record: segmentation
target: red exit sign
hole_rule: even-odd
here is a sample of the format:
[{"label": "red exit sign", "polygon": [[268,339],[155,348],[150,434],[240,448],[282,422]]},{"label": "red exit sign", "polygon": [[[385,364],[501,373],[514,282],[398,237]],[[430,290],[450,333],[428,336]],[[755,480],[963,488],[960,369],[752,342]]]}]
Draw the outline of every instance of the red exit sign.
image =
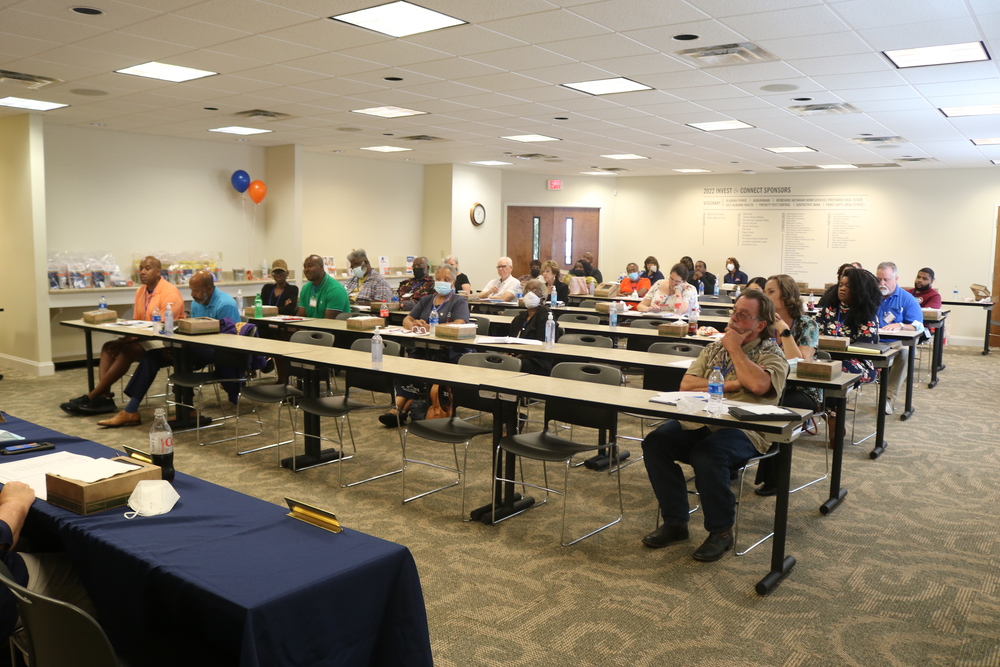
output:
[{"label": "red exit sign", "polygon": [[547,180],[547,190],[562,190],[562,180]]}]

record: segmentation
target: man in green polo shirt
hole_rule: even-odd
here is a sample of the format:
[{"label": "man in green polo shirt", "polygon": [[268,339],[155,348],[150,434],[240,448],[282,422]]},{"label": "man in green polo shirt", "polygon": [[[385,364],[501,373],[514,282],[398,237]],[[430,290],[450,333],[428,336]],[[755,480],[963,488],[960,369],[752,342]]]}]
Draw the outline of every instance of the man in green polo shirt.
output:
[{"label": "man in green polo shirt", "polygon": [[348,295],[344,287],[336,280],[327,274],[321,257],[317,255],[311,255],[305,259],[303,267],[303,275],[307,281],[300,290],[297,315],[301,317],[324,318],[334,319],[340,312],[350,312],[350,304]]}]

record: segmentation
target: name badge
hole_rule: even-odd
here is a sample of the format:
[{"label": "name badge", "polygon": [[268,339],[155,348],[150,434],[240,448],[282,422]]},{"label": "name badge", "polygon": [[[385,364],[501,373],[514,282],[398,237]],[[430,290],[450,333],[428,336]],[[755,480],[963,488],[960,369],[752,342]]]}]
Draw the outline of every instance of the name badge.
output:
[{"label": "name badge", "polygon": [[884,319],[887,324],[893,323],[895,320],[895,315],[890,312],[885,314]]},{"label": "name badge", "polygon": [[314,296],[310,298],[310,307],[315,308],[318,306],[318,301],[317,297]]}]

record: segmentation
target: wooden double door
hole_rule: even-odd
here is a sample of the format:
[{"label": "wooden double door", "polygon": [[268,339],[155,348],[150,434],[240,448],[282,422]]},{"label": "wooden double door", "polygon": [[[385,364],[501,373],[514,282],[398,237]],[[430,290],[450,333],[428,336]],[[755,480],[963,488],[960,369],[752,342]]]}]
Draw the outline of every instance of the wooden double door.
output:
[{"label": "wooden double door", "polygon": [[600,266],[599,248],[600,212],[599,208],[522,206],[507,206],[507,235],[506,242],[507,254],[512,260],[514,277],[528,274],[530,261],[535,258],[544,261],[551,259],[557,262],[562,270],[568,270],[588,251],[594,255],[596,265]]}]

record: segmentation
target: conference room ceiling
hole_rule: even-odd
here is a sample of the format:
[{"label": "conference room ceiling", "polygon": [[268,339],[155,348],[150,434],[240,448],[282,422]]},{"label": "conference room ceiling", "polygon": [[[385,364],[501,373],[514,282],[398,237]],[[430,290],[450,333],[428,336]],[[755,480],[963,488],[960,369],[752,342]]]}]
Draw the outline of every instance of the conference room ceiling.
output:
[{"label": "conference room ceiling", "polygon": [[[2,78],[0,97],[14,96],[71,105],[43,113],[47,124],[263,146],[298,144],[309,151],[423,164],[499,161],[512,164],[496,168],[552,175],[615,169],[620,176],[681,174],[678,169],[708,170],[714,173],[771,172],[822,165],[872,165],[868,169],[986,168],[1000,158],[1000,145],[974,145],[973,140],[1000,139],[1000,115],[946,117],[940,107],[1000,104],[1000,74],[995,60],[897,69],[882,51],[982,41],[990,55],[1000,53],[1000,1],[987,0],[419,0],[415,3],[468,23],[398,39],[327,18],[389,2],[385,0],[79,0],[0,0],[0,69],[62,80],[32,91]],[[776,58],[749,64],[706,66],[679,54],[680,50],[749,42]],[[150,60],[214,71],[216,76],[173,84],[114,72]],[[597,96],[560,85],[623,76],[653,89]],[[385,120],[352,111],[389,105],[427,113]],[[801,115],[789,106],[844,104],[854,112]],[[737,119],[751,128],[706,132],[686,124]],[[233,124],[272,132],[240,138],[208,131]],[[560,140],[524,144],[501,137],[530,133]],[[413,150],[381,154],[362,149],[386,144]],[[766,148],[803,146],[817,152],[773,153]],[[275,112],[277,118],[235,116],[246,111]],[[89,17],[71,10],[82,5],[104,11]],[[0,118],[25,112],[0,106]],[[647,159],[612,159],[601,156],[633,154]],[[676,35],[698,35],[697,40],[679,41]]]}]

